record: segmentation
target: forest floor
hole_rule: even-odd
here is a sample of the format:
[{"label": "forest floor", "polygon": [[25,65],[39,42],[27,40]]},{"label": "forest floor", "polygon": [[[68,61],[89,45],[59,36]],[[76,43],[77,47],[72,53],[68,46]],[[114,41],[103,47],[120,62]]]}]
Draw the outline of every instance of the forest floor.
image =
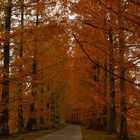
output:
[{"label": "forest floor", "polygon": [[[82,127],[83,140],[120,140],[116,137],[118,136],[114,134],[112,135],[110,135],[105,132],[92,130],[93,129],[87,129],[84,127]],[[140,140],[140,136],[130,136],[130,140]]]},{"label": "forest floor", "polygon": [[[66,125],[62,125],[64,126],[61,126],[57,128],[52,128],[45,130],[34,131],[26,133],[21,135],[17,135],[8,137],[0,137],[0,140],[36,140],[34,139],[39,138],[46,135],[54,132],[58,130],[60,130],[66,127]],[[105,132],[92,130],[93,129],[88,129],[84,127],[81,127],[83,138],[83,140],[120,140],[116,137],[118,136],[114,134],[112,135],[110,135]],[[140,140],[140,135],[138,136],[130,136],[130,140]]]},{"label": "forest floor", "polygon": [[66,127],[66,125],[62,125],[62,126],[55,128],[46,129],[46,130],[33,131],[23,134],[19,135],[15,135],[7,137],[0,137],[0,140],[34,140],[35,139],[43,136],[51,133],[64,128]]}]

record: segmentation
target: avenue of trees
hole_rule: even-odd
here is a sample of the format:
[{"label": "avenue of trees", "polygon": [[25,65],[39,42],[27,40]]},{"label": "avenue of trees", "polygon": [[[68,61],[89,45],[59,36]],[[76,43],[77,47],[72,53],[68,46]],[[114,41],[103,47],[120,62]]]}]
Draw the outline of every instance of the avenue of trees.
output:
[{"label": "avenue of trees", "polygon": [[4,0],[0,0],[0,135],[8,135],[16,133],[21,134],[31,130],[45,129],[51,126],[57,127],[65,122],[79,123],[85,125],[90,128],[106,131],[110,133],[117,133],[120,140],[128,139],[130,133],[140,132],[140,42],[140,4],[139,0],[69,0]]}]

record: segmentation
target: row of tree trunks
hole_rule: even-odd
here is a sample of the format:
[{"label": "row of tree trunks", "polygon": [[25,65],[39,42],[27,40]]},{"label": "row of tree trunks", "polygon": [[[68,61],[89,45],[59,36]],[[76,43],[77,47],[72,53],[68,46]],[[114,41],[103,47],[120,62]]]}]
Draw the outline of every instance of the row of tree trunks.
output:
[{"label": "row of tree trunks", "polygon": [[[46,105],[52,92],[58,92],[59,88],[61,88],[61,92],[64,92],[65,84],[60,76],[58,82],[56,82],[56,74],[58,77],[60,71],[63,78],[65,68],[61,70],[59,67],[62,63],[58,61],[63,59],[67,56],[67,49],[64,49],[66,45],[66,41],[63,41],[63,39],[58,39],[58,36],[64,36],[64,31],[61,30],[62,26],[59,22],[61,22],[56,17],[52,17],[52,15],[46,14],[50,12],[50,7],[56,7],[53,5],[49,4],[45,1],[38,0],[29,2],[30,1],[20,0],[15,1],[11,0],[6,1],[1,1],[0,4],[0,46],[1,44],[0,54],[3,54],[0,57],[0,68],[4,66],[0,73],[3,78],[0,87],[0,91],[2,90],[2,94],[0,93],[0,99],[2,97],[1,103],[0,118],[0,135],[7,135],[15,133],[19,134],[23,133],[27,130],[37,129],[41,127],[40,123],[44,124],[44,119],[47,123],[43,127],[50,121],[47,117],[52,110],[50,110],[49,114]],[[46,88],[52,81],[56,87],[51,87],[50,90]],[[56,120],[60,120],[61,115],[58,111],[55,116]],[[62,47],[66,52],[62,51],[61,55],[60,47]],[[45,9],[48,5],[48,11]],[[59,97],[55,101],[60,100]],[[59,109],[61,105],[57,105]],[[47,20],[45,16],[49,17]],[[50,60],[45,61],[46,58]],[[42,87],[40,87],[42,83]]]},{"label": "row of tree trunks", "polygon": [[[122,7],[120,0],[120,8],[118,16],[118,23],[119,31],[118,35],[119,45],[119,55],[120,59],[119,70],[119,74],[121,78],[119,80],[120,86],[120,111],[121,109],[120,118],[120,127],[119,136],[121,140],[126,139],[128,139],[127,124],[127,110],[126,103],[125,78],[125,56],[124,58],[125,52],[125,42],[123,30],[121,27],[123,26],[123,20],[122,11],[126,9],[122,9],[126,6]],[[113,35],[111,30],[109,26],[109,29],[106,33],[107,37],[107,39],[109,42],[109,61],[108,65],[109,65],[109,70],[111,73],[109,73],[109,77],[107,78],[109,81],[110,88],[109,95],[111,99],[111,101],[110,105],[104,107],[104,114],[108,115],[107,116],[105,121],[104,121],[106,126],[107,123],[106,129],[104,129],[110,132],[108,133],[116,133],[117,131],[116,117],[115,96],[115,77],[112,73],[115,73],[114,68],[115,70],[115,62],[113,57],[114,52],[113,43]],[[107,80],[104,80],[104,97],[105,96],[107,95],[106,90],[107,86],[106,81]],[[108,72],[104,71],[104,79],[107,77],[107,73]],[[107,69],[108,66],[105,65],[105,69]],[[108,27],[109,25],[109,24],[107,25]]]}]

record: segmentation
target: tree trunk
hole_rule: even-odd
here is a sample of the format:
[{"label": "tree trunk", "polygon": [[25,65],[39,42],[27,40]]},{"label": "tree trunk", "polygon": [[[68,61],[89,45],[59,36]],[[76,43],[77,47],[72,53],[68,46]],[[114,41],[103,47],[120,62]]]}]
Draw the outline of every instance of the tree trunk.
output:
[{"label": "tree trunk", "polygon": [[[108,122],[107,113],[108,106],[109,105],[105,104],[103,110],[103,116],[104,114],[103,121],[103,128],[104,126],[103,130],[106,131],[107,131],[107,126]],[[107,85],[108,75],[107,71],[104,70],[104,90],[103,94],[106,99],[107,96]],[[104,64],[104,68],[107,69],[107,59],[106,59]]]},{"label": "tree trunk", "polygon": [[120,129],[119,136],[121,140],[128,139],[127,122],[127,116],[126,99],[125,82],[125,56],[124,58],[125,52],[125,41],[124,36],[125,36],[122,28],[124,24],[123,25],[123,20],[122,11],[124,10],[125,6],[125,5],[122,6],[120,1],[120,4],[118,18],[118,26],[120,30],[119,31],[118,37],[119,41],[119,52],[120,62],[119,66],[120,70],[119,68],[120,78],[121,76],[120,81],[120,112],[121,110],[120,117]]},{"label": "tree trunk", "polygon": [[124,40],[120,39],[120,77],[122,77],[122,80],[121,78],[120,81],[120,108],[121,112],[120,117],[120,133],[119,135],[121,139],[126,139],[128,138],[127,125],[127,115],[126,100],[125,85],[125,80],[123,78],[125,78],[125,72],[124,57],[124,46],[122,41]]},{"label": "tree trunk", "polygon": [[[37,86],[36,82],[37,66],[37,55],[36,57],[37,49],[37,35],[35,35],[34,38],[33,54],[32,70],[33,75],[32,78],[32,101],[30,105],[29,119],[27,124],[27,128],[25,129],[30,130],[32,130],[34,125],[34,127],[37,127],[35,128],[34,129],[37,129],[38,126],[37,126],[37,122],[40,122],[36,119],[38,119],[37,116],[37,110],[35,108],[36,100],[35,102],[36,98],[35,100],[37,93]],[[39,15],[37,10],[36,12],[36,27],[38,27],[39,23]],[[39,2],[39,1],[40,0],[36,1]]]},{"label": "tree trunk", "polygon": [[5,30],[8,37],[5,42],[4,45],[4,64],[3,77],[2,84],[3,82],[2,93],[2,100],[4,105],[2,113],[2,126],[1,135],[9,135],[9,127],[8,123],[9,117],[9,106],[8,108],[9,100],[9,71],[10,55],[10,37],[11,21],[11,14],[12,4],[12,0],[8,0],[7,5],[7,7],[5,9]]},{"label": "tree trunk", "polygon": [[[109,106],[109,132],[111,133],[116,132],[116,118],[115,103],[115,82],[114,75],[110,74],[109,76],[110,88],[110,92],[111,102]],[[114,63],[113,65],[114,62],[110,60],[110,71],[114,73]]]},{"label": "tree trunk", "polygon": [[[115,103],[115,80],[114,75],[110,73],[109,76],[110,93],[110,95],[111,101],[108,110],[109,108],[108,112],[109,111],[108,113],[109,117],[108,125],[108,129],[110,133],[115,133],[116,131],[116,118]],[[109,45],[109,68],[110,72],[114,73],[114,60],[113,55],[114,49],[112,45],[113,43],[113,37],[111,29],[109,29],[108,34],[108,39],[110,44]]]},{"label": "tree trunk", "polygon": [[[20,77],[18,84],[18,94],[19,98],[18,113],[18,133],[20,134],[24,133],[24,126],[23,111],[22,96],[22,80]],[[23,55],[23,35],[24,21],[24,0],[22,0],[21,3],[21,28],[20,39],[19,54],[19,58],[22,59]],[[22,77],[22,63],[19,67],[19,72],[21,75]]]}]

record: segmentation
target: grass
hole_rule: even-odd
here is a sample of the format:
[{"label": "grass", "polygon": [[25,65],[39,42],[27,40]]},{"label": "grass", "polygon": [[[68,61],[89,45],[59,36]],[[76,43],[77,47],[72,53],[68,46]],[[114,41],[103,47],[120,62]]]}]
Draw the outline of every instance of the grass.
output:
[{"label": "grass", "polygon": [[33,140],[37,138],[48,134],[56,131],[64,128],[66,126],[59,126],[61,127],[48,129],[46,130],[34,131],[19,135],[12,136],[6,137],[0,137],[0,140]]},{"label": "grass", "polygon": [[[80,128],[82,129],[83,139],[84,140],[120,140],[118,139],[116,134],[110,135],[105,132],[92,130],[93,129],[87,129],[84,127]],[[140,137],[139,136],[135,137],[137,136],[134,136],[129,139],[131,140],[140,140]]]}]

